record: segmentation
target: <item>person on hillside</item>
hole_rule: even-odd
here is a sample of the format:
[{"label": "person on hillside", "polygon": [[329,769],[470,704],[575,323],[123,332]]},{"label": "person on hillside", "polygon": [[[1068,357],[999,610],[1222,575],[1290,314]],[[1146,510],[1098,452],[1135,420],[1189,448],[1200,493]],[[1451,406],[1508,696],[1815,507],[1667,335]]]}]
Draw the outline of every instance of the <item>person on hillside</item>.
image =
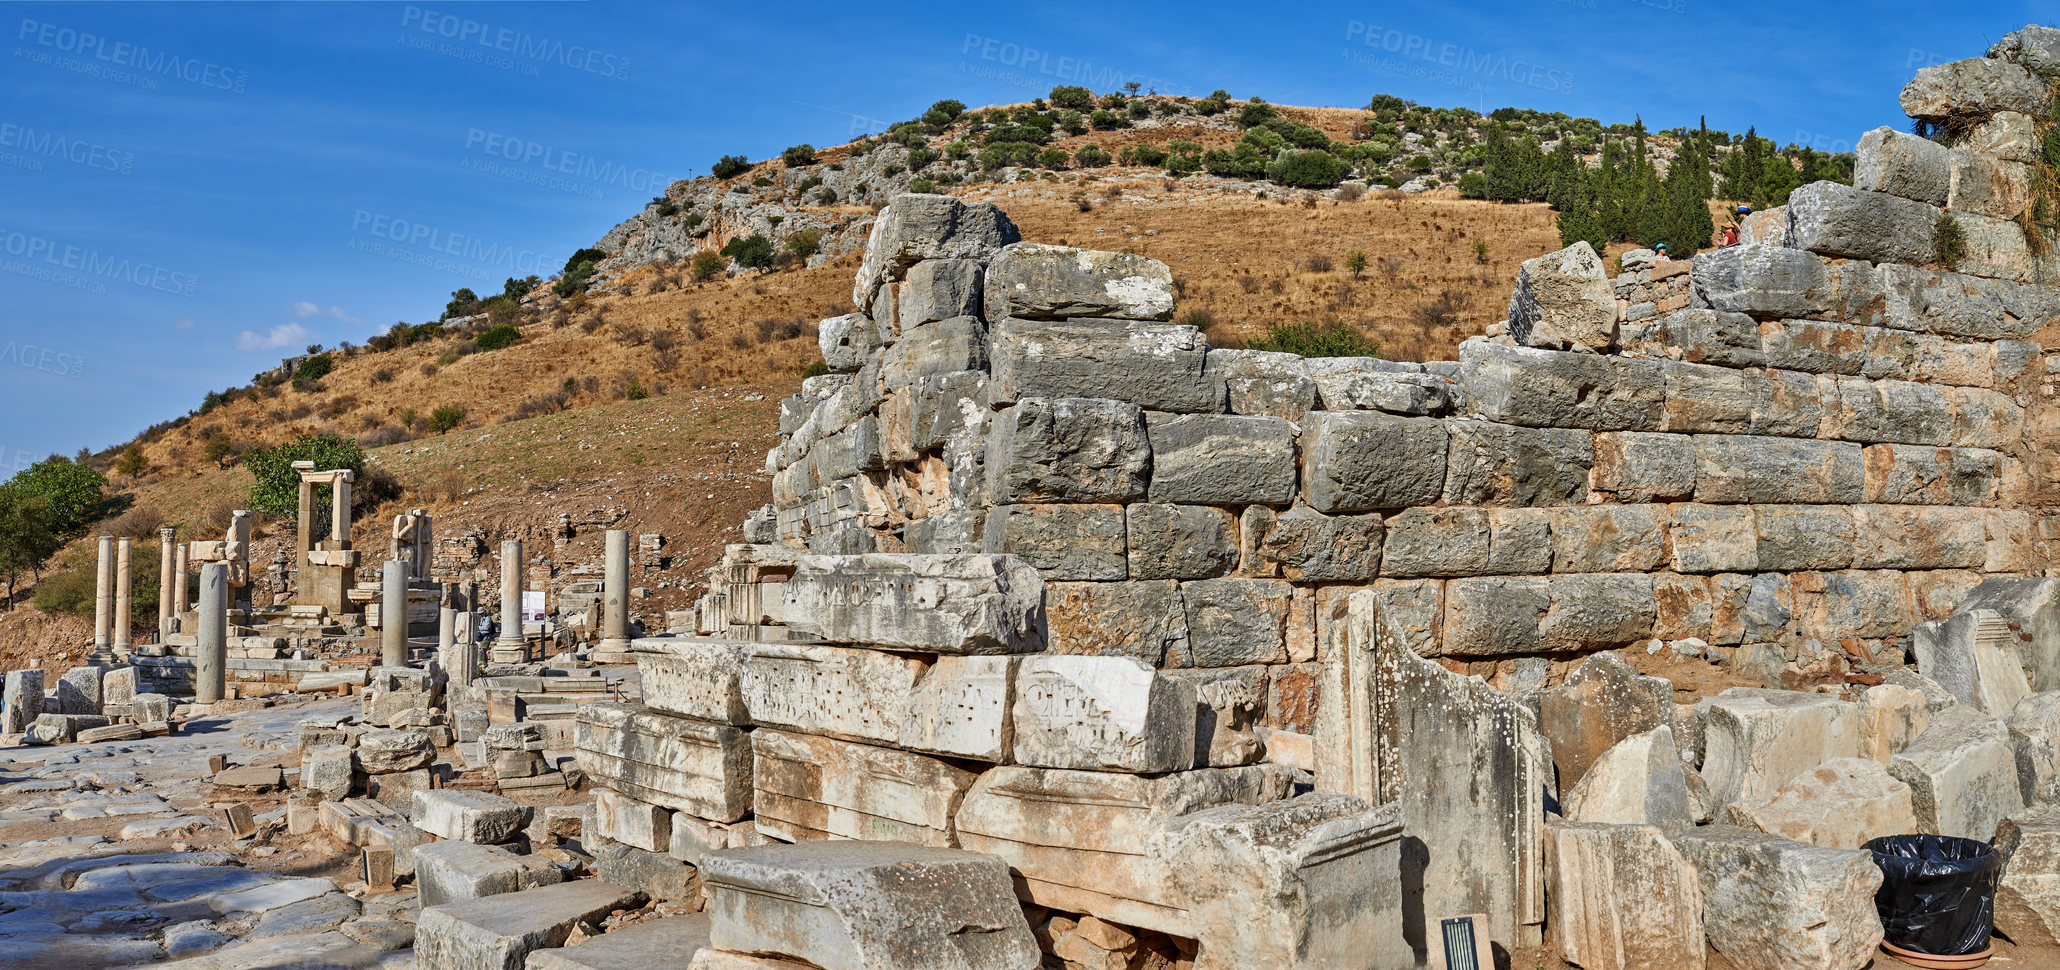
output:
[{"label": "person on hillside", "polygon": [[1720,247],[1726,247],[1739,244],[1741,237],[1743,220],[1752,214],[1751,206],[1741,205],[1734,210],[1733,219],[1723,229],[1720,238]]},{"label": "person on hillside", "polygon": [[1653,262],[1665,262],[1670,261],[1670,256],[1668,247],[1666,243],[1662,242],[1655,245],[1653,248],[1654,255]]}]

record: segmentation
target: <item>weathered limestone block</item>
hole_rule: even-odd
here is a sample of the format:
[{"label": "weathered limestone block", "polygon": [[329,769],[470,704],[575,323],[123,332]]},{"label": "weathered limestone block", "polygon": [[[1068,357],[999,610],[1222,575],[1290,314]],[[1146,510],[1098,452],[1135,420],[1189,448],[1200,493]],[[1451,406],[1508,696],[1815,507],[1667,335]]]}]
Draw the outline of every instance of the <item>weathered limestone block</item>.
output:
[{"label": "weathered limestone block", "polygon": [[1081,319],[1057,322],[994,318],[992,353],[993,375],[988,391],[994,405],[1006,405],[1025,398],[1084,398],[1121,400],[1155,411],[1218,413],[1223,410],[1224,388],[1207,380],[1205,369],[1206,342],[1194,327],[1173,324]]},{"label": "weathered limestone block", "polygon": [[1747,314],[1700,308],[1677,310],[1647,326],[1640,339],[1648,344],[1645,351],[1654,356],[1675,357],[1686,362],[1734,367],[1767,366],[1767,356],[1763,348],[1760,325]]},{"label": "weathered limestone block", "polygon": [[1851,443],[1740,435],[1698,435],[1694,438],[1698,462],[1697,500],[1704,502],[1729,503],[1855,503],[1863,500],[1865,478],[1860,445]]},{"label": "weathered limestone block", "polygon": [[1591,496],[1598,495],[1609,501],[1624,503],[1660,502],[1685,500],[1693,496],[1696,483],[1696,462],[1693,440],[1690,436],[1644,432],[1609,432],[1595,435],[1589,489]]},{"label": "weathered limestone block", "polygon": [[1929,726],[1931,715],[1925,695],[1914,689],[1885,682],[1868,689],[1858,701],[1862,725],[1862,756],[1885,765],[1896,755],[1905,749]]},{"label": "weathered limestone block", "polygon": [[1857,570],[1787,573],[1792,587],[1794,616],[1798,632],[1827,642],[1841,638],[1877,639],[1905,634],[1916,620],[1913,600],[1902,572],[1891,570]]},{"label": "weathered limestone block", "polygon": [[632,649],[638,669],[643,702],[654,711],[723,724],[748,725],[740,687],[744,661],[752,647],[747,643],[717,638],[642,638],[632,641]]},{"label": "weathered limestone block", "polygon": [[879,350],[882,344],[878,329],[872,320],[864,314],[853,313],[821,320],[818,329],[818,343],[825,362],[832,372],[839,373],[855,372],[871,356]]},{"label": "weathered limestone block", "polygon": [[2060,690],[2060,579],[1995,576],[1985,578],[1961,600],[1957,607],[1959,611],[1993,610],[2022,638],[2016,648],[2018,655],[2031,679],[2031,689],[2038,692]]},{"label": "weathered limestone block", "polygon": [[1478,416],[1491,421],[1535,427],[1567,427],[1602,431],[1659,430],[1664,417],[1664,385],[1660,364],[1656,361],[1505,346],[1471,338],[1460,345],[1461,375]]},{"label": "weathered limestone block", "polygon": [[1961,447],[1991,449],[2016,449],[2023,433],[2023,416],[2020,408],[2008,398],[1997,392],[1979,388],[1947,387],[1939,389],[1949,411],[1951,425],[1945,443]]},{"label": "weathered limestone block", "polygon": [[1548,889],[1561,959],[1589,970],[1617,970],[1704,967],[1706,958],[1701,895],[1696,872],[1656,826],[1635,824],[1546,824],[1545,831]]},{"label": "weathered limestone block", "polygon": [[1598,351],[1610,348],[1616,341],[1617,319],[1615,293],[1599,256],[1583,241],[1561,250],[1524,261],[1508,312],[1511,333],[1522,345],[1556,350],[1575,347]]},{"label": "weathered limestone block", "polygon": [[1677,433],[1743,434],[1750,431],[1756,401],[1754,387],[1745,374],[1733,368],[1675,361],[1661,361],[1665,389],[1664,430]]},{"label": "weathered limestone block", "polygon": [[1443,499],[1451,505],[1503,505],[1525,507],[1584,504],[1588,499],[1588,483],[1593,459],[1592,436],[1580,429],[1532,428],[1472,421],[1448,421],[1449,445]]},{"label": "weathered limestone block", "polygon": [[1871,838],[1918,832],[1909,786],[1891,776],[1882,763],[1864,758],[1836,758],[1803,772],[1763,798],[1731,803],[1720,814],[1719,821],[1823,847],[1859,850]]},{"label": "weathered limestone block", "polygon": [[1328,516],[1306,506],[1297,506],[1279,514],[1263,506],[1246,507],[1237,532],[1240,549],[1240,575],[1274,577],[1307,582],[1370,582],[1379,575],[1384,537],[1383,521],[1378,514]]},{"label": "weathered limestone block", "polygon": [[1265,667],[1255,666],[1226,673],[1223,669],[1167,670],[1168,675],[1195,685],[1198,702],[1194,766],[1199,767],[1233,767],[1256,763],[1265,752],[1265,745],[1253,729],[1258,716],[1267,701]]},{"label": "weathered limestone block", "polygon": [[1858,143],[1852,184],[1858,188],[1937,205],[1946,204],[1951,182],[1952,150],[1937,142],[1880,126],[1865,133]]},{"label": "weathered limestone block", "polygon": [[1907,381],[1872,381],[1859,377],[1825,375],[1817,379],[1825,412],[1819,434],[1858,442],[1896,442],[1923,445],[1956,445],[1947,393],[1951,390]]},{"label": "weathered limestone block", "polygon": [[1920,832],[1990,841],[2002,820],[2023,810],[2024,806],[2009,733],[2003,722],[1963,704],[1938,712],[1922,735],[1888,764],[1889,773],[1909,786]]},{"label": "weathered limestone block", "polygon": [[1316,385],[1309,373],[1307,359],[1295,354],[1237,349],[1210,349],[1207,354],[1204,379],[1211,384],[1220,382],[1226,385],[1229,411],[1237,415],[1273,417],[1299,423],[1305,414],[1316,406]]},{"label": "weathered limestone block", "polygon": [[1932,235],[1941,211],[1937,206],[1822,180],[1794,190],[1789,201],[1789,244],[1822,255],[1891,263],[1923,264],[1932,261]]},{"label": "weathered limestone block", "polygon": [[640,801],[607,788],[597,788],[594,793],[591,811],[592,824],[597,835],[649,852],[665,852],[671,845],[671,827],[675,813],[664,807]]},{"label": "weathered limestone block", "polygon": [[1308,359],[1306,369],[1317,388],[1318,406],[1328,411],[1375,410],[1404,415],[1429,415],[1444,411],[1450,404],[1454,387],[1445,377],[1424,372],[1418,365],[1365,357],[1333,357]]},{"label": "weathered limestone block", "polygon": [[701,866],[711,920],[710,943],[719,949],[792,958],[815,966],[878,970],[917,966],[949,970],[1036,970],[1040,951],[1011,889],[1008,866],[1001,858],[953,849],[882,842],[809,842],[794,845],[722,850],[704,855]]},{"label": "weathered limestone block", "polygon": [[2060,30],[2040,25],[2029,25],[2005,36],[1987,51],[1987,57],[2009,61],[2041,75],[2052,76],[2060,72]]},{"label": "weathered limestone block", "polygon": [[[1537,699],[1539,730],[1550,742],[1559,788],[1562,792],[1574,790],[1591,766],[1622,741],[1668,724],[1673,710],[1673,686],[1666,679],[1638,674],[1619,654],[1605,651],[1589,656],[1559,685],[1540,692]],[[1611,821],[1615,819],[1582,819],[1575,821]]]},{"label": "weathered limestone block", "polygon": [[1768,369],[1746,373],[1746,380],[1755,396],[1750,430],[1752,434],[1811,438],[1819,433],[1824,411],[1823,390],[1817,376],[1796,371]]},{"label": "weathered limestone block", "polygon": [[[1124,507],[1128,549],[1129,579],[1207,579],[1228,574],[1235,568],[1238,558],[1238,530],[1236,517],[1224,509],[1199,505],[1141,504]],[[1086,527],[1103,528],[1099,523],[1089,522]]]},{"label": "weathered limestone block", "polygon": [[1817,847],[1721,824],[1682,833],[1671,841],[1695,870],[1702,896],[1704,928],[1709,944],[1743,970],[1859,970],[1869,964],[1883,935],[1873,898],[1883,878],[1868,852]]},{"label": "weathered limestone block", "polygon": [[1658,573],[1653,575],[1655,610],[1653,637],[1669,641],[1697,639],[1709,642],[1714,635],[1714,599],[1709,578],[1701,576]]},{"label": "weathered limestone block", "polygon": [[1665,559],[1665,540],[1655,505],[1588,505],[1551,509],[1550,538],[1554,572],[1629,572],[1656,570]]},{"label": "weathered limestone block", "polygon": [[311,746],[302,750],[301,784],[304,789],[318,793],[325,799],[334,801],[343,799],[351,793],[356,780],[357,768],[354,750],[343,744]]},{"label": "weathered limestone block", "polygon": [[1952,210],[1995,218],[2010,219],[2027,210],[2032,203],[2034,180],[2032,167],[2024,163],[2002,160],[1962,151],[1954,153],[1952,158],[1950,196],[1946,204]]},{"label": "weathered limestone block", "polygon": [[1094,913],[1115,922],[1193,937],[1197,931],[1188,913],[1189,898],[1171,886],[1160,858],[1149,855],[1149,839],[1170,819],[1221,805],[1267,803],[1285,794],[1288,775],[1270,766],[1191,770],[1155,776],[1004,766],[983,772],[966,796],[957,816],[959,839],[965,848],[1001,856],[1020,875],[1019,890],[1030,902],[1069,912]]},{"label": "weathered limestone block", "polygon": [[1792,691],[1734,687],[1700,702],[1704,727],[1704,754],[1700,775],[1709,785],[1712,810],[1736,802],[1762,799],[1801,773],[1834,758],[1857,758],[1861,753],[1862,721],[1855,706],[1831,696]]},{"label": "weathered limestone block", "polygon": [[996,506],[986,516],[982,550],[988,554],[1020,563],[1030,573],[1056,580],[1122,580],[1128,577],[1126,558],[1125,507],[1121,505],[1041,504]]},{"label": "weathered limestone block", "polygon": [[579,923],[601,921],[614,911],[638,906],[645,898],[638,892],[597,880],[582,880],[481,899],[471,899],[422,910],[417,927],[414,954],[421,966],[481,968],[485,970],[523,970],[530,952],[560,947]]},{"label": "weathered limestone block", "polygon": [[530,824],[535,809],[506,797],[486,792],[455,789],[437,789],[414,793],[412,818],[416,827],[444,839],[468,841],[483,844],[498,844],[511,841]]},{"label": "weathered limestone block", "polygon": [[1184,770],[1194,766],[1197,698],[1193,684],[1168,677],[1138,661],[1122,657],[1040,656],[1023,659],[1018,668],[1012,714],[1015,764],[1036,767],[1129,772],[1147,774]]},{"label": "weathered limestone block", "polygon": [[1698,303],[1716,311],[1748,314],[1756,318],[1820,318],[1837,315],[1842,303],[1838,276],[1829,271],[1821,257],[1789,245],[1740,245],[1707,250],[1693,256],[1691,280]]},{"label": "weathered limestone block", "polygon": [[783,592],[784,614],[789,627],[825,640],[946,654],[999,654],[1037,651],[1043,647],[1042,579],[1029,563],[1003,555],[941,556],[876,554],[856,556],[802,556]]},{"label": "weathered limestone block", "polygon": [[1047,653],[1068,655],[1132,657],[1155,667],[1164,664],[1168,656],[1187,651],[1188,630],[1185,609],[1177,581],[1165,580],[1116,583],[1054,582],[1046,584],[1046,606],[1050,629]]},{"label": "weathered limestone block", "polygon": [[[752,723],[922,752],[997,763],[1007,760],[1010,748],[1007,706],[1013,687],[1015,658],[995,656],[939,657],[933,661],[870,650],[796,644],[760,644],[747,661],[741,687]],[[681,807],[705,818],[730,819]]]},{"label": "weathered limestone block", "polygon": [[915,462],[923,452],[943,446],[953,435],[963,432],[977,434],[985,427],[988,375],[981,371],[961,371],[920,376],[883,401],[877,418],[882,451],[887,461]]},{"label": "weathered limestone block", "polygon": [[1549,579],[1549,607],[1537,626],[1540,648],[1550,651],[1592,651],[1626,646],[1649,639],[1657,613],[1651,576],[1639,573],[1556,574]]},{"label": "weathered limestone block", "polygon": [[603,937],[585,939],[579,946],[542,950],[531,954],[525,970],[623,970],[643,966],[686,968],[708,944],[709,922],[705,914],[693,913],[643,921],[610,928]]},{"label": "weathered limestone block", "polygon": [[1180,585],[1188,631],[1188,653],[1169,657],[1169,667],[1222,667],[1253,663],[1279,663],[1289,660],[1286,644],[1293,588],[1285,581],[1241,578],[1224,578],[1185,582]]},{"label": "weathered limestone block", "polygon": [[1907,116],[1933,121],[1969,122],[2003,110],[2035,115],[2042,111],[2046,102],[2046,84],[2035,75],[2019,65],[1995,58],[1971,58],[1922,67],[1900,93],[1900,104]]},{"label": "weathered limestone block", "polygon": [[1867,502],[1973,506],[1996,502],[2002,474],[2002,455],[1986,449],[1947,448],[1878,443],[1864,448]]},{"label": "weathered limestone block", "polygon": [[906,280],[897,293],[896,307],[897,333],[905,334],[924,324],[959,317],[978,317],[983,310],[981,263],[971,259],[930,259],[916,264],[908,270]]},{"label": "weathered limestone block", "polygon": [[1540,652],[1539,627],[1552,604],[1550,580],[1545,577],[1475,577],[1452,580],[1445,587],[1446,608],[1439,653],[1448,656],[1497,656]]},{"label": "weathered limestone block", "polygon": [[975,775],[945,761],[898,750],[767,729],[753,732],[755,821],[760,830],[791,842],[836,838],[902,842],[951,847],[957,844],[954,816]]},{"label": "weathered limestone block", "polygon": [[924,377],[986,368],[987,363],[988,329],[977,317],[961,316],[926,324],[907,331],[881,355],[880,380],[885,390],[892,391],[907,387]]},{"label": "weathered limestone block", "polygon": [[1308,505],[1323,513],[1356,512],[1434,504],[1441,498],[1446,475],[1447,423],[1436,419],[1393,417],[1380,412],[1311,412],[1304,421],[1303,498]]},{"label": "weathered limestone block", "polygon": [[1220,505],[1285,505],[1294,499],[1297,481],[1294,426],[1282,418],[1253,416],[1147,413],[1146,426],[1154,467],[1148,494],[1151,502]]},{"label": "weathered limestone block", "polygon": [[1651,825],[1670,833],[1693,827],[1697,814],[1686,776],[1682,753],[1676,745],[1671,725],[1662,724],[1651,730],[1625,738],[1608,749],[1571,787],[1561,778],[1563,816],[1570,822]]},{"label": "weathered limestone block", "polygon": [[[1777,571],[1849,568],[1855,564],[1855,513],[1851,507],[1834,505],[1760,505],[1753,508],[1752,522],[1757,534],[1752,568]],[[1879,537],[1868,536],[1866,542],[1879,543]]]},{"label": "weathered limestone block", "polygon": [[2029,696],[2020,702],[2008,713],[2007,722],[2023,800],[2026,805],[2036,807],[2060,802],[2060,692],[2046,692]]},{"label": "weathered limestone block", "polygon": [[415,846],[412,850],[415,877],[423,910],[454,902],[507,894],[559,883],[564,880],[564,872],[542,856],[518,855],[505,847],[454,840],[446,840]]},{"label": "weathered limestone block", "polygon": [[1169,320],[1173,314],[1174,298],[1170,269],[1162,262],[1135,254],[1077,249],[1071,247],[1017,242],[998,251],[988,269],[986,292],[987,319],[998,322],[1008,317],[1049,320],[1082,317],[1111,317],[1138,320]]},{"label": "weathered limestone block", "polygon": [[2014,111],[1999,111],[1966,132],[1958,144],[1962,150],[2003,161],[2025,163],[2036,162],[2038,155],[2038,140],[2035,121],[2030,115]]},{"label": "weathered limestone block", "polygon": [[631,703],[598,702],[580,706],[575,726],[575,748],[581,767],[599,783],[635,799],[717,821],[736,821],[750,812],[751,754],[747,733],[736,728],[657,713]]},{"label": "weathered limestone block", "polygon": [[1855,375],[1874,368],[1869,377],[1893,377],[1898,358],[1908,350],[1905,342],[1917,336],[1905,332],[1830,322],[1803,320],[1767,321],[1758,327],[1768,367],[1815,374]]},{"label": "weathered limestone block", "polygon": [[1992,610],[1972,607],[1941,620],[1918,624],[1912,631],[1913,649],[1919,672],[1937,682],[1961,702],[1996,717],[2005,717],[2033,691],[2018,658],[2017,635],[2002,615]]},{"label": "weathered limestone block", "polygon": [[1851,509],[1856,528],[1852,567],[1864,569],[1981,569],[1988,556],[1987,518],[1981,509],[1920,505],[1858,505]]},{"label": "weathered limestone block", "polygon": [[91,665],[75,666],[60,676],[55,694],[59,709],[58,714],[96,716],[101,715],[102,691],[102,668]]},{"label": "weathered limestone block", "polygon": [[990,499],[995,505],[1022,502],[1129,502],[1145,497],[1151,456],[1141,408],[1119,401],[1084,399],[1024,400],[996,416],[988,439],[985,459]]},{"label": "weathered limestone block", "polygon": [[435,748],[428,734],[418,730],[404,730],[370,729],[359,735],[357,753],[358,764],[368,774],[388,774],[425,768],[435,760]]},{"label": "weathered limestone block", "polygon": [[1152,840],[1151,854],[1166,861],[1168,874],[1189,900],[1198,935],[1197,970],[1289,970],[1319,966],[1402,967],[1416,964],[1408,944],[1395,932],[1402,920],[1402,889],[1392,876],[1399,868],[1403,826],[1394,805],[1371,808],[1362,800],[1348,795],[1312,794],[1259,806],[1224,806],[1178,817]]},{"label": "weathered limestone block", "polygon": [[1000,208],[988,203],[968,204],[950,196],[912,193],[898,196],[876,217],[854,285],[853,304],[860,313],[870,312],[881,284],[900,280],[909,268],[926,259],[985,259],[1003,247],[1021,240],[1019,231]]},{"label": "weathered limestone block", "polygon": [[2040,806],[2001,822],[1993,846],[2003,858],[1994,904],[1995,929],[2021,947],[2060,945],[2060,806]]},{"label": "weathered limestone block", "polygon": [[1488,509],[1443,507],[1407,509],[1385,521],[1386,539],[1383,555],[1383,574],[1391,577],[1500,575],[1545,573],[1551,570],[1550,511],[1545,509]]},{"label": "weathered limestone block", "polygon": [[1885,264],[1876,268],[1878,293],[1872,294],[1880,325],[1980,340],[2027,339],[2060,311],[2060,295],[2051,287],[1940,271],[1919,266]]}]

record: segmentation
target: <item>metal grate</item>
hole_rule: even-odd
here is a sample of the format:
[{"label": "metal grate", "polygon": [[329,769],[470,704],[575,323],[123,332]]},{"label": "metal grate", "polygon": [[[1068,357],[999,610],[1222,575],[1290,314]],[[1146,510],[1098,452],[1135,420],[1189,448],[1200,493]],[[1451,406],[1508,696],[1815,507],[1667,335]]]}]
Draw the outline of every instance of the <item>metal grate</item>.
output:
[{"label": "metal grate", "polygon": [[1441,925],[1446,970],[1481,970],[1475,947],[1475,936],[1472,919],[1468,917],[1458,917],[1442,920]]}]

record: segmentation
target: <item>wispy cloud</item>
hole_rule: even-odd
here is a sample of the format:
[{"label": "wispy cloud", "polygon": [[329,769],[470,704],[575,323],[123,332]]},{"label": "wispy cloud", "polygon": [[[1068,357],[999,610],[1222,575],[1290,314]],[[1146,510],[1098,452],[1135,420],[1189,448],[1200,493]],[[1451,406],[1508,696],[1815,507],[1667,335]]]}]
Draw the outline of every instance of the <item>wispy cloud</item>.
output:
[{"label": "wispy cloud", "polygon": [[295,304],[293,310],[295,316],[304,319],[318,315],[322,310],[314,303],[306,301],[300,301]]},{"label": "wispy cloud", "polygon": [[195,325],[195,318],[187,317],[179,320],[174,323],[174,329],[184,331],[193,329]]},{"label": "wispy cloud", "polygon": [[341,307],[331,306],[327,311],[329,315],[341,321],[354,324],[362,323],[359,319],[349,315]]},{"label": "wispy cloud", "polygon": [[312,333],[297,323],[288,323],[274,327],[266,335],[247,330],[242,332],[237,339],[236,345],[239,350],[246,352],[264,351],[305,344]]}]

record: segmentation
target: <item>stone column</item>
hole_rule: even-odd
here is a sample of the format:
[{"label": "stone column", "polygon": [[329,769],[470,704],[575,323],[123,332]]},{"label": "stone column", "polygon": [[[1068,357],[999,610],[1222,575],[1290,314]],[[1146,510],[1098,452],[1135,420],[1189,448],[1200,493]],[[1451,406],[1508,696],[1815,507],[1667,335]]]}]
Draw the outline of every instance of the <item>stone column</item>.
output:
[{"label": "stone column", "polygon": [[494,648],[505,650],[526,650],[526,641],[524,637],[521,608],[524,568],[521,540],[505,540],[501,545],[502,588],[501,593],[501,630]]},{"label": "stone column", "polygon": [[188,586],[189,581],[188,572],[189,567],[187,543],[177,543],[174,552],[173,609],[175,615],[186,611],[191,603]]},{"label": "stone column", "polygon": [[332,538],[342,544],[341,548],[354,548],[350,545],[352,522],[352,475],[346,471],[337,476],[333,486],[332,497]]},{"label": "stone column", "polygon": [[607,530],[605,545],[602,638],[596,648],[597,653],[626,653],[629,649],[627,607],[629,575],[629,535],[626,530]]},{"label": "stone column", "polygon": [[131,645],[131,621],[133,610],[133,540],[129,537],[122,537],[117,540],[116,579],[112,623],[112,636],[111,647],[119,651],[126,651]]},{"label": "stone column", "polygon": [[176,530],[172,528],[162,528],[159,533],[161,544],[157,642],[162,643],[164,635],[169,632],[169,619],[176,613],[173,599],[174,591]]},{"label": "stone column", "polygon": [[316,485],[303,476],[298,484],[297,503],[296,567],[303,577],[310,566],[309,554],[315,546],[314,534]]},{"label": "stone column", "polygon": [[453,661],[448,671],[450,687],[460,687],[470,685],[473,681],[480,662],[476,633],[477,615],[468,611],[453,611],[454,638]]},{"label": "stone column", "polygon": [[98,554],[96,579],[94,652],[106,653],[110,647],[111,637],[115,559],[115,545],[113,536],[100,536],[98,540]]},{"label": "stone column", "polygon": [[387,560],[383,566],[382,587],[382,600],[380,609],[382,665],[392,667],[406,666],[408,662],[408,565],[402,560]]},{"label": "stone column", "polygon": [[447,654],[455,644],[455,623],[456,611],[448,606],[439,607],[438,634],[438,649],[440,657]]},{"label": "stone column", "polygon": [[196,676],[196,702],[209,704],[222,700],[225,690],[227,635],[227,615],[229,600],[228,563],[203,563],[200,571],[198,619],[198,645],[195,656]]}]

